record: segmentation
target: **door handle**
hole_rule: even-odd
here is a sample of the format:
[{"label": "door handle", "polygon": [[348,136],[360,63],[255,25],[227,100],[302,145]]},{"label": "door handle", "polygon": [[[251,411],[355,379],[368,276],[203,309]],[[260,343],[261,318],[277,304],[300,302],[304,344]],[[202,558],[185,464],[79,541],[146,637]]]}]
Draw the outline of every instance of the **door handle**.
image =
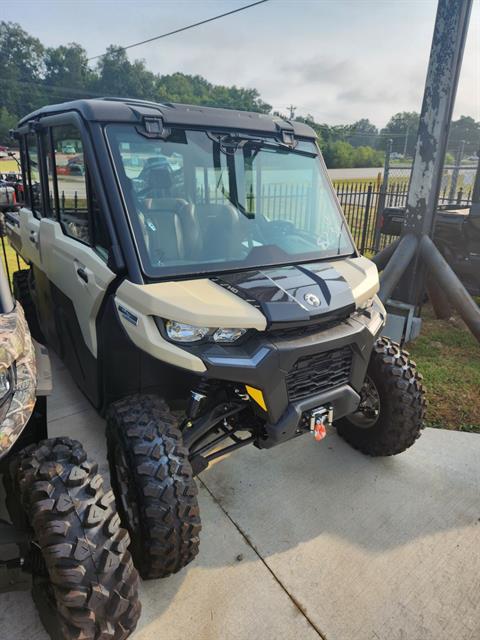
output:
[{"label": "door handle", "polygon": [[84,268],[80,267],[78,268],[77,269],[77,274],[81,280],[82,280],[86,283],[88,283],[88,275]]}]

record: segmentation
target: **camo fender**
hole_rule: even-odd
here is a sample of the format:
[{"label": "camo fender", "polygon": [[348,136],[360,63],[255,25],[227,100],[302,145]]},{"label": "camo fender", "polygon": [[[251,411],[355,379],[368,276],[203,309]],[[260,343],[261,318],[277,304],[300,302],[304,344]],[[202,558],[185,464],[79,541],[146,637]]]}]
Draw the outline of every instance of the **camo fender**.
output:
[{"label": "camo fender", "polygon": [[0,373],[10,370],[12,387],[10,394],[0,406],[0,458],[11,448],[25,427],[33,411],[36,400],[36,368],[35,353],[25,316],[21,305],[17,302],[14,310],[10,313],[0,315]]}]

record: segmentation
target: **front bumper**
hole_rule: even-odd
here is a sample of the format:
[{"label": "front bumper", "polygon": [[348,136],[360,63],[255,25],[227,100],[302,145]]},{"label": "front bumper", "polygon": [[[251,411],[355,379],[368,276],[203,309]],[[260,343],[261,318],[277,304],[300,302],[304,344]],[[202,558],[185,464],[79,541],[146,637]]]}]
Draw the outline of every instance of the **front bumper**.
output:
[{"label": "front bumper", "polygon": [[[298,434],[303,414],[319,406],[332,406],[335,420],[352,413],[359,404],[359,392],[363,384],[372,348],[385,323],[385,311],[380,302],[376,300],[368,310],[353,314],[345,321],[323,330],[320,324],[318,332],[302,335],[301,330],[286,337],[278,337],[275,332],[258,333],[239,346],[200,345],[191,349],[204,363],[207,369],[205,377],[215,380],[229,381],[254,387],[262,391],[267,409],[265,416],[265,438],[257,443],[260,448],[267,448],[287,440]],[[347,379],[335,386],[321,390],[306,397],[292,399],[288,383],[288,374],[300,359],[319,354],[334,353],[346,348],[352,352]]]}]

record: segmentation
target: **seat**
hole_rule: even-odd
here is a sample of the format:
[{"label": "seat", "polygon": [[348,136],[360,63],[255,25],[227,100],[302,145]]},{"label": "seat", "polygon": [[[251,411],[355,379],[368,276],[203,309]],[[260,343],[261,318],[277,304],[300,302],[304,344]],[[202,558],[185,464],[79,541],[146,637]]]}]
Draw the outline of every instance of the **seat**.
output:
[{"label": "seat", "polygon": [[170,169],[166,166],[149,166],[144,169],[140,175],[143,179],[144,185],[139,195],[144,195],[146,198],[151,197],[166,197],[170,196],[170,191],[173,183]]},{"label": "seat", "polygon": [[196,205],[196,211],[198,220],[203,231],[204,241],[204,252],[206,260],[229,259],[241,259],[241,244],[244,237],[244,229],[242,224],[241,215],[237,209],[229,203],[215,204],[204,203]]},{"label": "seat", "polygon": [[200,259],[203,247],[202,234],[195,213],[194,205],[180,198],[147,198],[144,202],[144,213],[142,214],[144,230],[144,234],[152,261],[167,262],[181,260],[191,261]]}]

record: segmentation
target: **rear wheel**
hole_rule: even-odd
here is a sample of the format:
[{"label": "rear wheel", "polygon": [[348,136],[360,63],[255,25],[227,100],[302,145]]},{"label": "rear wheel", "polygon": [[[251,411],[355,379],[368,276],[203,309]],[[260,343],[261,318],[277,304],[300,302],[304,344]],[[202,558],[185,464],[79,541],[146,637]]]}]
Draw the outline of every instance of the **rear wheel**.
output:
[{"label": "rear wheel", "polygon": [[13,285],[13,291],[15,299],[18,300],[23,308],[25,315],[32,337],[39,342],[44,343],[44,338],[39,323],[34,302],[31,295],[29,281],[31,273],[29,269],[24,269],[14,272],[12,277]]},{"label": "rear wheel", "polygon": [[409,354],[387,338],[381,337],[374,345],[364,384],[361,391],[361,402],[356,412],[336,422],[337,432],[352,446],[366,454],[374,456],[387,456],[401,453],[411,446],[419,436],[424,425],[426,402],[422,376],[417,372],[415,363],[409,359]]},{"label": "rear wheel", "polygon": [[188,456],[177,421],[164,401],[156,396],[137,394],[123,399],[111,405],[107,414],[107,445],[112,483],[123,525],[128,529],[132,540],[131,549],[135,564],[143,578],[149,579],[165,577],[178,571],[194,559],[198,552],[201,525],[197,497],[197,490]]},{"label": "rear wheel", "polygon": [[138,598],[138,576],[127,548],[130,542],[128,533],[120,527],[120,520],[115,510],[113,492],[103,490],[103,479],[97,472],[97,464],[89,461],[79,442],[65,438],[56,438],[26,447],[11,464],[12,490],[9,503],[20,495],[24,516],[32,531],[32,543],[27,556],[33,576],[32,594],[43,624],[52,638],[62,640],[124,640],[135,629],[141,608]]}]

